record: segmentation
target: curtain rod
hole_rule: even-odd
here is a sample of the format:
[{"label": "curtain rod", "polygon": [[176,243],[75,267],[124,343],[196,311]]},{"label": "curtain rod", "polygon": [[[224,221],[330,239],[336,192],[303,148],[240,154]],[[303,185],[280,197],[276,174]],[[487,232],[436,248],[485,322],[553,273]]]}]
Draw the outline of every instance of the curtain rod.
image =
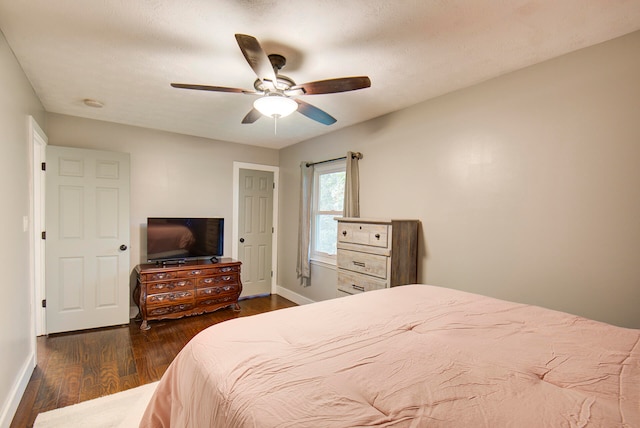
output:
[{"label": "curtain rod", "polygon": [[[309,166],[316,165],[331,162],[339,160],[343,160],[347,158],[348,157],[344,156],[342,157],[336,158],[317,162],[309,163],[311,162],[306,163],[306,167],[311,167]],[[358,152],[354,152],[353,154],[352,152],[352,159],[356,158],[357,159],[362,159],[363,157],[362,153]]]}]

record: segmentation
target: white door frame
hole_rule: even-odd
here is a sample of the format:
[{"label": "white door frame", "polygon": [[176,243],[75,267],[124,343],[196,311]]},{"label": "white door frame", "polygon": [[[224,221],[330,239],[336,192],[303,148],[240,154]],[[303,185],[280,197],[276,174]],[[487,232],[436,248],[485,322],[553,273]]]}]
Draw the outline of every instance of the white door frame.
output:
[{"label": "white door frame", "polygon": [[30,210],[28,224],[30,239],[30,259],[31,283],[33,310],[33,341],[35,337],[46,334],[46,321],[45,310],[42,306],[42,302],[45,298],[45,286],[44,277],[45,261],[44,242],[41,236],[45,223],[45,177],[41,167],[42,163],[46,161],[46,149],[48,138],[33,117],[29,115],[28,119],[31,163]]},{"label": "white door frame", "polygon": [[240,169],[244,169],[273,172],[274,185],[273,202],[273,223],[274,232],[272,236],[272,267],[273,275],[271,279],[271,294],[276,294],[277,286],[276,287],[277,271],[277,256],[278,250],[277,245],[278,239],[278,211],[279,167],[275,166],[248,163],[233,161],[233,217],[232,240],[232,259],[238,259],[238,239],[239,191],[239,179]]}]

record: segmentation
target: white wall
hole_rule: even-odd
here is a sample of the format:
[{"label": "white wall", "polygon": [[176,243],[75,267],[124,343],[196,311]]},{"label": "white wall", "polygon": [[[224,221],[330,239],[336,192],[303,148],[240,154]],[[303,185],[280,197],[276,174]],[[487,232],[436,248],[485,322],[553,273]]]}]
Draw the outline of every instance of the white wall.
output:
[{"label": "white wall", "polygon": [[146,258],[146,218],[155,216],[194,217],[220,216],[225,218],[225,256],[231,257],[231,237],[233,225],[232,201],[233,161],[277,166],[278,154],[276,150],[213,140],[88,119],[56,114],[47,114],[47,133],[50,145],[74,147],[130,153],[131,169],[131,241],[129,246],[131,253],[131,269]]},{"label": "white wall", "polygon": [[283,149],[280,154],[282,193],[280,226],[279,285],[314,300],[334,297],[335,272],[316,267],[310,288],[302,288],[295,276],[299,163],[303,160],[318,161],[346,154],[347,150],[363,151],[364,159],[360,163],[361,191],[361,216],[421,219],[419,281],[557,309],[624,326],[640,328],[640,66],[640,31],[630,35],[551,60],[371,121]]},{"label": "white wall", "polygon": [[0,158],[0,187],[3,204],[0,210],[0,236],[2,240],[0,247],[0,257],[5,267],[0,287],[0,366],[0,427],[9,426],[22,394],[31,374],[35,360],[32,300],[31,296],[29,254],[30,241],[28,232],[23,231],[23,216],[29,216],[30,168],[30,145],[28,133],[28,116],[32,115],[41,127],[45,126],[44,109],[6,42],[4,35],[0,32],[0,85],[2,92],[0,99],[0,144],[3,152]]}]

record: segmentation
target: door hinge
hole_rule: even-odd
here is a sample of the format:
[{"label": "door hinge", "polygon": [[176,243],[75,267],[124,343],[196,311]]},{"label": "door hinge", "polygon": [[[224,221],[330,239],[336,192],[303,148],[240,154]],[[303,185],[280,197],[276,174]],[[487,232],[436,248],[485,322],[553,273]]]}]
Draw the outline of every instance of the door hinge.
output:
[{"label": "door hinge", "polygon": [[276,182],[272,183],[272,188],[275,189],[275,183]]},{"label": "door hinge", "polygon": [[43,299],[42,302],[42,308],[46,308],[46,299]]},{"label": "door hinge", "polygon": [[46,162],[42,162],[41,165],[41,169],[42,171],[46,171]]},{"label": "door hinge", "polygon": [[41,234],[41,239],[46,240],[46,231],[42,231]]},{"label": "door hinge", "polygon": [[274,227],[272,227],[272,233],[274,233]]},{"label": "door hinge", "polygon": [[273,271],[271,271],[271,276],[273,279]]}]

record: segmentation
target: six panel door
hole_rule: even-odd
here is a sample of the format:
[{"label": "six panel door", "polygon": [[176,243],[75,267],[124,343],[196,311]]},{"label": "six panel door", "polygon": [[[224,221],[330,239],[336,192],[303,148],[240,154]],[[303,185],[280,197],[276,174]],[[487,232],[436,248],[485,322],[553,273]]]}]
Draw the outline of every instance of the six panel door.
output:
[{"label": "six panel door", "polygon": [[129,323],[129,317],[129,154],[63,147],[47,146],[46,209],[46,331],[52,333],[93,328]]}]

